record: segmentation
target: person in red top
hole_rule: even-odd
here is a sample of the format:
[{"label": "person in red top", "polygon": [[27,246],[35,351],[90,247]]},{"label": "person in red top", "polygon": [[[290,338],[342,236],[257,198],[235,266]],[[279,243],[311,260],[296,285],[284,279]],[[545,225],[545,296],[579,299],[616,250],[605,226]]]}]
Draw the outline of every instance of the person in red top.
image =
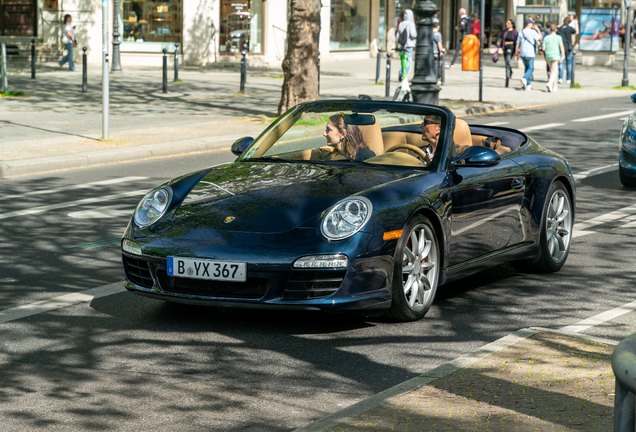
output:
[{"label": "person in red top", "polygon": [[472,34],[480,38],[481,27],[481,23],[479,19],[479,15],[475,12],[472,16],[472,21],[471,26]]}]

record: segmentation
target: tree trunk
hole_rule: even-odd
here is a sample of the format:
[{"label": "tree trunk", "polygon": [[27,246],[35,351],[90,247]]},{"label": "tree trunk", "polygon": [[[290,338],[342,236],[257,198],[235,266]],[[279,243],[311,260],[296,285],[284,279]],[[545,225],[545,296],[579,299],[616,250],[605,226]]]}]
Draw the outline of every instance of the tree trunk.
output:
[{"label": "tree trunk", "polygon": [[284,75],[281,98],[278,109],[279,116],[290,108],[299,103],[318,99],[318,60],[321,0],[290,0],[290,11],[287,34],[287,52],[282,64]]}]

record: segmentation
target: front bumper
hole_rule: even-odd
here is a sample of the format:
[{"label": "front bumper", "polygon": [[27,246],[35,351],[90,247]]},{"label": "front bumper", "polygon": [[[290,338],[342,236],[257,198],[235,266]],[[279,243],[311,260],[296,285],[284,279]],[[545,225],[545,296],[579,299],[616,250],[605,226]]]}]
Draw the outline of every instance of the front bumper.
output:
[{"label": "front bumper", "polygon": [[[262,256],[250,258],[247,254],[240,260],[247,262],[247,282],[214,281],[172,277],[167,275],[167,258],[147,255],[137,256],[122,252],[123,263],[126,276],[125,287],[134,293],[171,302],[227,307],[267,308],[280,309],[365,310],[389,308],[391,301],[391,289],[395,241],[385,243],[378,253],[362,255],[353,258],[349,253],[349,263],[347,269],[293,269],[292,264],[295,259],[308,254],[301,254],[285,263],[280,262],[265,264]],[[224,259],[217,255],[215,259]],[[232,260],[236,261],[236,256],[232,256]]]},{"label": "front bumper", "polygon": [[636,133],[627,127],[624,127],[621,136],[619,147],[619,164],[623,171],[623,173],[631,177],[636,177]]}]

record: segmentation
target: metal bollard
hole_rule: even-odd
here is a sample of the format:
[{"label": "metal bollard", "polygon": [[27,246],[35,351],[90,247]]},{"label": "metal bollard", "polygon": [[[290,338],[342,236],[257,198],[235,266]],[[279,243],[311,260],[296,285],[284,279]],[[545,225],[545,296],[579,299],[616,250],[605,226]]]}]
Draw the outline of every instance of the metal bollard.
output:
[{"label": "metal bollard", "polygon": [[32,39],[31,42],[31,79],[36,79],[36,54],[35,43],[35,39]]},{"label": "metal bollard", "polygon": [[83,66],[82,75],[82,91],[83,93],[87,93],[87,57],[86,50],[87,52],[87,47],[83,47],[82,50],[83,50],[82,61]]},{"label": "metal bollard", "polygon": [[248,47],[247,43],[243,43],[243,49],[241,53],[242,57],[241,61],[240,80],[240,93],[245,94],[246,77],[247,69],[247,51]]},{"label": "metal bollard", "polygon": [[320,52],[318,52],[317,66],[318,82],[318,96],[320,93]]},{"label": "metal bollard", "polygon": [[375,83],[378,84],[380,80],[381,60],[381,49],[378,49],[377,57],[376,70],[376,74]]},{"label": "metal bollard", "polygon": [[442,52],[440,59],[440,63],[439,68],[440,66],[441,84],[444,85],[445,85],[445,49],[443,49]]},{"label": "metal bollard", "polygon": [[0,93],[4,93],[8,92],[8,78],[7,73],[6,46],[5,42],[0,45],[0,86]]},{"label": "metal bollard", "polygon": [[390,62],[391,53],[387,53],[386,73],[385,92],[385,97],[390,97],[390,87],[391,67],[391,60]]},{"label": "metal bollard", "polygon": [[[572,62],[571,81],[570,86],[573,87],[575,83],[575,75],[576,55],[576,51],[572,51]],[[567,64],[566,67],[567,69]]]},{"label": "metal bollard", "polygon": [[166,94],[168,90],[167,77],[167,49],[164,48],[163,51],[163,93]]},{"label": "metal bollard", "polygon": [[175,43],[174,60],[174,81],[177,82],[179,78],[178,79],[179,61],[179,43]]}]

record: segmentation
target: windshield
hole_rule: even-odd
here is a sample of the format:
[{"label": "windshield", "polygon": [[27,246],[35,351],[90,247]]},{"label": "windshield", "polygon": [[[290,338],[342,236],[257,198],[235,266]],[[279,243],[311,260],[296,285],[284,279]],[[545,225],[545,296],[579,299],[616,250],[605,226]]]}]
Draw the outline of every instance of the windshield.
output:
[{"label": "windshield", "polygon": [[303,104],[279,118],[242,156],[240,160],[268,160],[334,164],[353,162],[369,164],[405,166],[432,169],[439,158],[435,157],[443,141],[446,128],[447,116],[443,111],[432,107],[428,109],[420,106],[402,112],[392,108],[396,105],[391,103],[389,109],[381,108],[381,103],[368,104],[360,103],[320,103]]}]

